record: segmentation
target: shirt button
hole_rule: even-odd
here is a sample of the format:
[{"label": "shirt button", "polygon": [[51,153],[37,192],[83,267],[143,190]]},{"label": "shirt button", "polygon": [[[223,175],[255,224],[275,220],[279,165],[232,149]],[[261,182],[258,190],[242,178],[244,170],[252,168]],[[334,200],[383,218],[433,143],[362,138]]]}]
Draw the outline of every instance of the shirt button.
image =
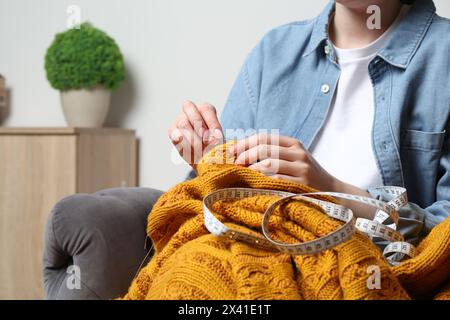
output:
[{"label": "shirt button", "polygon": [[325,45],[324,50],[326,55],[328,55],[331,51],[331,49],[329,45],[327,45],[329,44]]},{"label": "shirt button", "polygon": [[330,86],[327,84],[323,84],[321,88],[321,92],[325,94],[329,93],[330,91]]}]

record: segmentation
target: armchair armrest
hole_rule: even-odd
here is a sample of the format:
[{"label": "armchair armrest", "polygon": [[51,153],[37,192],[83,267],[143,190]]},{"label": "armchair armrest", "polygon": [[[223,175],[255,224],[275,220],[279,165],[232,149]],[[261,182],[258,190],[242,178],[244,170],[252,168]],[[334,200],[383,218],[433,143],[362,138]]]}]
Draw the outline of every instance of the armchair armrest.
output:
[{"label": "armchair armrest", "polygon": [[[146,219],[154,204],[163,192],[157,190],[140,188],[121,188],[101,191],[94,194],[79,194],[68,197],[57,203],[51,212],[46,227],[44,253],[44,285],[47,299],[110,299],[119,297],[126,292],[139,266],[148,252],[144,248],[146,236]],[[79,283],[81,287],[77,288],[72,285],[67,285],[70,281],[74,284]],[[73,276],[77,277],[75,282]]]}]

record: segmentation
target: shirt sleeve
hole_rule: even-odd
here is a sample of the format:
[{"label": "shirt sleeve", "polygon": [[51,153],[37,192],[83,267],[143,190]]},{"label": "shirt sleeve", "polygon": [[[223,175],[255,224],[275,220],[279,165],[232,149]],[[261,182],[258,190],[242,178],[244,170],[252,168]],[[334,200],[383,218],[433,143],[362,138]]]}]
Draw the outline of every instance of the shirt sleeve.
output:
[{"label": "shirt sleeve", "polygon": [[254,127],[254,120],[256,108],[256,103],[249,84],[247,65],[245,62],[233,86],[226,103],[221,118],[221,122],[226,138],[231,139],[235,138],[238,139],[231,131],[240,130],[238,129],[247,130]]},{"label": "shirt sleeve", "polygon": [[221,123],[227,140],[234,139],[241,139],[256,133],[256,117],[259,100],[260,84],[262,80],[263,58],[261,42],[254,48],[245,61],[232,88],[225,105],[221,117]]}]

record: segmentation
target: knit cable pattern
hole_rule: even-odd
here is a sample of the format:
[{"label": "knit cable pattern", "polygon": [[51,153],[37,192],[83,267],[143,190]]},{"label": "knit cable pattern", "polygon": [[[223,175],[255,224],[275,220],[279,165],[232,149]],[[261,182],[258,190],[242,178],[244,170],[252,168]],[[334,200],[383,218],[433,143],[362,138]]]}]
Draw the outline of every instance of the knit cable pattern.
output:
[{"label": "knit cable pattern", "polygon": [[[179,184],[162,196],[153,208],[148,220],[147,232],[154,244],[155,254],[149,264],[142,269],[134,280],[124,299],[173,299],[253,300],[258,299],[270,300],[279,299],[400,299],[423,298],[450,299],[450,292],[450,262],[450,218],[435,227],[428,237],[417,247],[419,255],[393,268],[384,260],[381,250],[366,236],[358,232],[350,241],[316,255],[295,256],[262,250],[245,243],[213,236],[205,228],[203,222],[202,199],[210,192],[224,188],[239,187],[281,190],[296,193],[315,192],[312,188],[292,182],[272,179],[246,168],[237,167],[224,161],[228,145],[213,149],[197,167],[199,176],[193,180]],[[338,228],[342,223],[329,217],[314,205],[300,201],[293,201],[280,207],[269,221],[272,238],[289,243],[309,241],[328,234]],[[234,201],[221,201],[214,204],[213,210],[220,221],[233,228],[250,233],[261,234],[259,230],[263,213],[277,198],[272,196],[258,196]],[[368,287],[369,267],[379,267],[381,284],[379,289]],[[335,201],[326,197],[319,197],[324,200]]]}]

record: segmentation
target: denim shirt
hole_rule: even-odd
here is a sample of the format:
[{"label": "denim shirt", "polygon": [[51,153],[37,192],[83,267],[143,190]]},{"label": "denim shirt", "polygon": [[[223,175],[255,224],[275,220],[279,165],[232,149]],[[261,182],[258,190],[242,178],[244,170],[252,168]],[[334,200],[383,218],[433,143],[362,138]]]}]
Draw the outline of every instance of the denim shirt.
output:
[{"label": "denim shirt", "polygon": [[[433,0],[417,0],[390,36],[385,46],[369,64],[369,72],[373,85],[375,110],[372,133],[373,150],[384,185],[401,186],[407,188],[410,203],[400,210],[400,230],[408,241],[416,242],[450,214],[450,152],[449,148],[450,82],[450,21],[437,15]],[[328,36],[329,17],[334,10],[334,0],[330,2],[319,16],[312,20],[291,23],[277,28],[268,33],[250,54],[246,60],[228,98],[221,119],[223,129],[251,129],[278,130],[281,135],[293,137],[302,142],[305,148],[309,149],[326,119],[340,75],[340,70],[333,47]],[[368,189],[372,197],[387,201],[391,199],[391,195]],[[230,135],[225,134],[228,139],[242,138]]]}]

